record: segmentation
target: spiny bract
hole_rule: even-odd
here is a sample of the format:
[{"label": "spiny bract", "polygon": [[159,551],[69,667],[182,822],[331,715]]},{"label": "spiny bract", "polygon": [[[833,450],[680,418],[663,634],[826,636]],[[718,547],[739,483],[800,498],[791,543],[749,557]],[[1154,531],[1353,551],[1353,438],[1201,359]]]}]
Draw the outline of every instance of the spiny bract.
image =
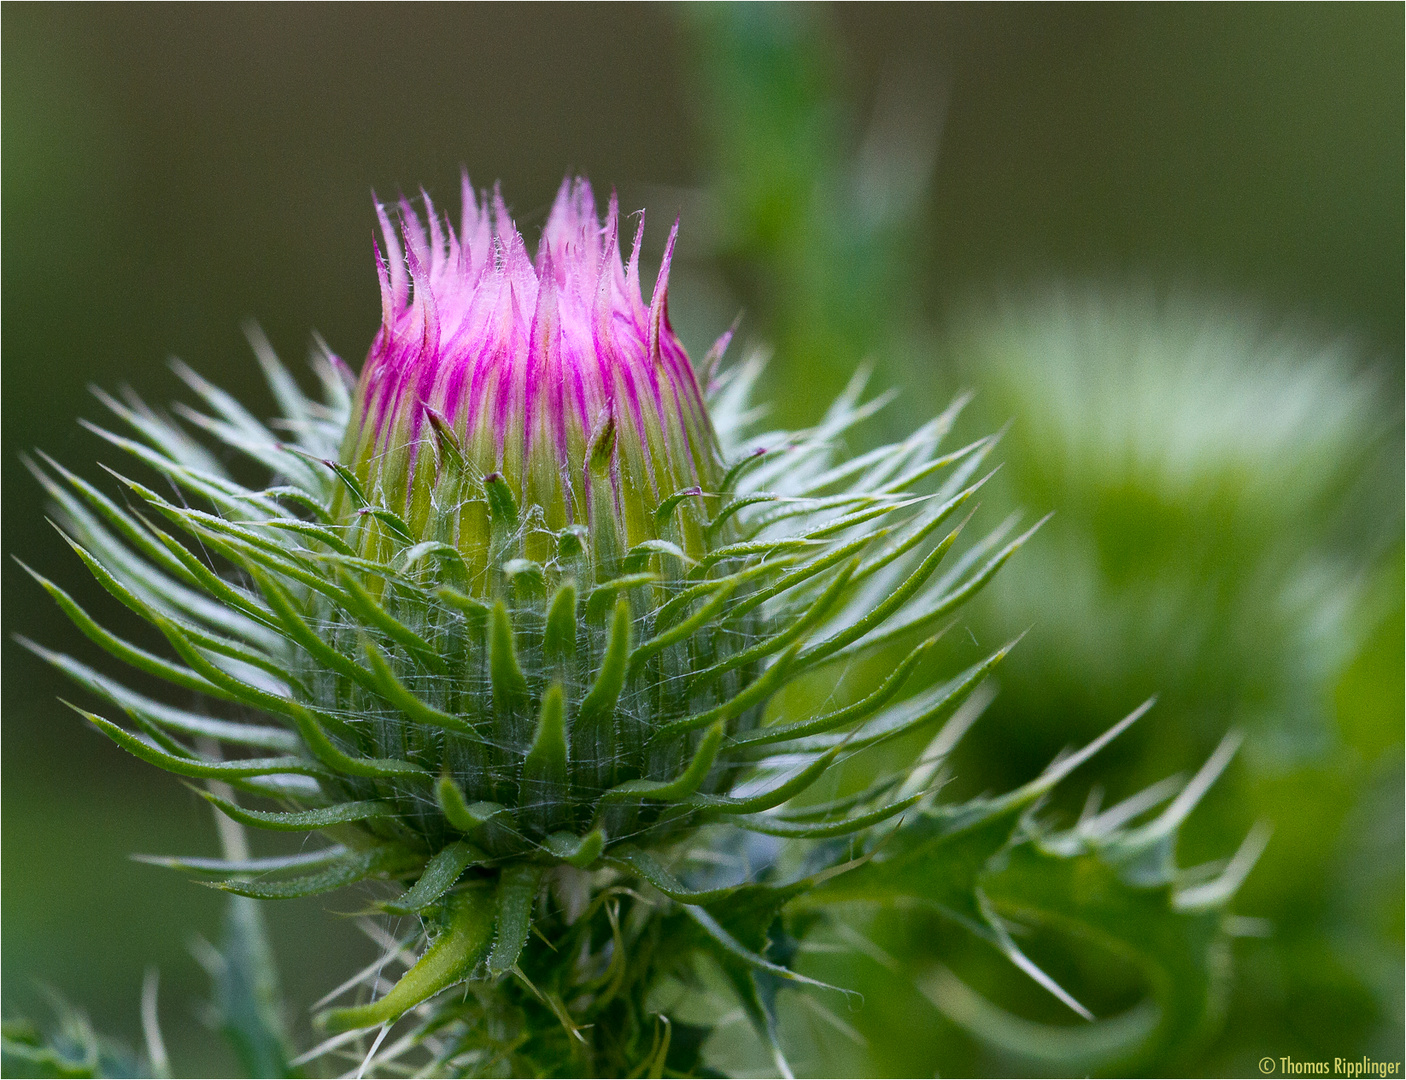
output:
[{"label": "spiny bract", "polygon": [[[382,209],[385,255],[378,254],[383,320],[358,383],[326,349],[315,357],[323,399],[309,400],[256,333],[255,351],[285,416],[270,427],[184,366],[177,369],[210,411],[176,408],[184,420],[269,471],[268,487],[247,489],[178,424],[135,401],[104,400],[137,437],[93,429],[176,487],[178,502],[125,477],[134,510],[47,458],[33,469],[60,508],[65,537],[101,585],[163,634],[176,658],[151,653],[98,625],[63,589],[38,579],[82,631],[115,658],[230,710],[226,717],[156,701],[67,656],[29,646],[127,715],[135,731],[79,709],[124,749],[166,769],[283,801],[284,810],[253,810],[203,791],[228,816],[253,826],[329,833],[337,844],[296,858],[220,865],[228,889],[260,897],[307,895],[372,877],[414,882],[386,911],[435,915],[443,928],[418,964],[378,1003],[332,1015],[334,1026],[378,1024],[472,973],[513,970],[528,936],[543,871],[561,864],[634,876],[673,896],[682,888],[648,851],[710,822],[790,838],[846,837],[897,815],[932,795],[931,761],[841,800],[789,814],[777,810],[814,784],[838,756],[939,724],[969,696],[1006,649],[944,684],[900,697],[945,617],[980,588],[1024,539],[999,528],[938,573],[993,439],[938,453],[961,402],[902,441],[847,460],[840,452],[846,431],[879,408],[858,377],[815,429],[743,439],[758,359],[715,374],[727,335],[704,361],[706,397],[669,322],[666,297],[673,233],[648,306],[639,290],[640,225],[628,263],[622,260],[614,198],[602,226],[586,183],[564,184],[533,261],[499,198],[480,200],[465,181],[462,225],[451,228],[425,198],[425,221],[402,200],[398,233]],[[767,722],[766,703],[787,684],[887,645],[910,649],[877,687],[837,709]]]}]

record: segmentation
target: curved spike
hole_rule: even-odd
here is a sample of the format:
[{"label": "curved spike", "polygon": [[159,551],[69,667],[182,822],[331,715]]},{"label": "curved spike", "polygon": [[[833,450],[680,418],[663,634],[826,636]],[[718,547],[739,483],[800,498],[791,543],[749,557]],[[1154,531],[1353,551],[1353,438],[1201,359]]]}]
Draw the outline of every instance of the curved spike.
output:
[{"label": "curved spike", "polygon": [[511,813],[504,806],[498,803],[480,801],[472,804],[467,804],[462,791],[452,778],[446,775],[441,777],[436,783],[435,790],[437,804],[451,826],[464,834],[471,834],[492,820],[506,816],[511,821]]},{"label": "curved spike", "polygon": [[516,500],[508,483],[500,473],[494,472],[484,477],[484,487],[491,515],[496,523],[510,531],[517,529],[518,519],[518,509]]},{"label": "curved spike", "polygon": [[752,814],[771,809],[784,803],[804,791],[817,781],[843,748],[841,744],[821,755],[808,765],[777,786],[753,796],[742,798],[702,795],[693,795],[693,801],[698,805],[718,809],[725,814]]},{"label": "curved spike", "polygon": [[363,636],[362,645],[370,663],[370,673],[373,677],[376,689],[390,704],[404,713],[414,722],[440,728],[475,740],[479,739],[478,733],[466,720],[438,709],[420,699],[401,683],[381,652],[369,637]]},{"label": "curved spike", "polygon": [[795,643],[758,677],[730,700],[702,713],[671,722],[657,729],[652,736],[652,741],[662,740],[704,727],[719,720],[727,721],[734,718],[753,706],[762,703],[786,682],[790,672],[790,668],[801,647],[801,643]]},{"label": "curved spike", "polygon": [[543,650],[548,664],[569,661],[574,658],[576,650],[577,615],[578,595],[574,581],[567,581],[558,590],[551,601],[546,620],[543,643]]},{"label": "curved spike", "polygon": [[696,891],[688,889],[667,869],[658,863],[650,853],[633,845],[625,845],[612,850],[604,859],[608,865],[640,877],[666,896],[683,904],[693,905],[704,904],[728,898],[736,893],[737,886],[731,885],[709,890]]},{"label": "curved spike", "polygon": [[350,852],[326,868],[316,873],[299,877],[274,881],[227,880],[202,882],[221,891],[257,899],[290,899],[320,894],[350,885],[382,873],[394,873],[412,864],[416,857],[408,852],[394,848],[379,847],[364,851]]},{"label": "curved spike", "polygon": [[282,728],[222,720],[175,708],[137,693],[69,656],[49,650],[20,635],[15,635],[15,641],[89,691],[110,701],[144,724],[190,736],[211,738],[223,742],[269,750],[292,751],[300,746],[297,734]]},{"label": "curved spike", "polygon": [[[786,629],[698,673],[695,678],[712,677],[763,658],[798,641],[826,615],[848,585],[858,561],[857,556],[842,566],[834,579],[814,602]],[[801,653],[796,663],[804,660],[806,653]]]},{"label": "curved spike", "polygon": [[642,572],[620,576],[596,586],[588,595],[586,605],[586,619],[593,622],[602,616],[612,596],[619,598],[628,590],[652,584],[659,580],[658,575],[652,572]]},{"label": "curved spike", "polygon": [[327,777],[328,771],[305,758],[289,756],[268,758],[250,758],[220,761],[181,757],[166,752],[138,738],[118,725],[61,698],[63,703],[93,724],[119,746],[133,755],[174,774],[198,778],[224,778],[288,774]]},{"label": "curved spike", "polygon": [[849,835],[876,825],[909,809],[925,796],[925,791],[873,811],[835,822],[801,823],[787,822],[771,816],[735,820],[735,824],[749,831],[780,837],[803,839],[830,838]]},{"label": "curved spike", "polygon": [[860,638],[879,625],[908,601],[929,577],[955,541],[965,523],[964,521],[942,539],[922,561],[913,573],[869,612],[809,649],[798,658],[797,665],[802,668],[814,664]]},{"label": "curved spike", "polygon": [[391,804],[373,800],[348,802],[310,810],[287,812],[249,810],[204,789],[192,787],[194,791],[232,820],[241,824],[278,831],[304,831],[325,828],[334,825],[358,822],[380,817],[394,817],[395,809]]},{"label": "curved spike", "polygon": [[197,672],[241,700],[292,720],[303,740],[314,755],[331,769],[352,775],[376,778],[420,778],[427,775],[423,768],[410,762],[394,759],[356,757],[343,751],[328,736],[322,727],[323,719],[308,708],[290,699],[281,698],[251,686],[231,676],[205,658],[173,623],[163,620],[157,626],[180,656]]},{"label": "curved spike", "polygon": [[424,870],[414,885],[395,900],[384,903],[380,906],[391,915],[408,915],[421,911],[436,901],[455,884],[466,869],[471,865],[481,864],[485,859],[483,852],[467,842],[457,841],[440,850],[426,865]]},{"label": "curved spike", "polygon": [[568,794],[568,756],[565,733],[563,689],[559,682],[554,682],[543,695],[533,742],[525,758],[519,785],[518,804],[523,823],[548,832],[565,822],[558,819],[567,811],[566,802]]},{"label": "curved spike", "polygon": [[449,905],[447,927],[383,998],[369,1005],[326,1012],[318,1018],[322,1026],[333,1032],[371,1027],[393,1021],[416,1005],[469,976],[486,952],[492,937],[494,905],[491,890],[475,887],[456,894]]},{"label": "curved spike", "polygon": [[179,626],[200,646],[263,671],[291,687],[297,679],[261,650],[225,638],[157,609],[136,595],[116,578],[103,564],[80,544],[55,526],[58,532],[107,592],[144,620],[154,623],[156,616],[168,618]]},{"label": "curved spike", "polygon": [[489,666],[494,706],[504,714],[524,709],[529,694],[528,685],[517,660],[513,628],[506,606],[499,600],[492,609],[490,615]]},{"label": "curved spike", "polygon": [[541,866],[530,863],[516,863],[505,867],[501,873],[496,894],[496,934],[488,959],[488,968],[491,974],[498,975],[511,969],[516,965],[530,931],[532,912],[543,871]]},{"label": "curved spike", "polygon": [[625,681],[632,634],[632,619],[628,598],[622,595],[617,599],[609,642],[595,681],[580,707],[576,730],[590,731],[609,721]]},{"label": "curved spike", "polygon": [[448,674],[448,664],[438,650],[417,633],[407,627],[388,612],[354,575],[343,569],[337,574],[338,584],[354,613],[398,642],[427,666],[442,674]]},{"label": "curved spike", "polygon": [[351,679],[372,692],[379,692],[380,684],[373,675],[339,651],[331,647],[315,632],[295,609],[286,591],[267,574],[256,566],[249,566],[247,570],[275,614],[288,637],[299,645],[318,663]]},{"label": "curved spike", "polygon": [[606,841],[605,833],[597,827],[584,836],[579,837],[567,832],[557,832],[548,836],[543,845],[547,852],[567,863],[581,869],[589,869],[602,855]]},{"label": "curved spike", "polygon": [[128,643],[100,626],[64,591],[17,558],[17,563],[39,583],[83,634],[117,659],[175,685],[223,700],[238,700],[235,696],[197,671],[182,667]]},{"label": "curved spike", "polygon": [[[983,588],[1007,560],[1049,519],[1048,514],[1028,530],[1012,540],[966,581],[907,615],[894,625],[862,640],[855,640],[847,647],[830,653],[821,659],[829,661],[842,661],[860,651],[882,647],[905,634],[931,624],[958,608]],[[958,569],[971,553],[967,551],[957,564]]]},{"label": "curved spike", "polygon": [[788,740],[827,732],[869,715],[886,703],[897,693],[917,665],[936,643],[939,637],[933,636],[917,646],[873,692],[851,705],[811,719],[759,729],[736,737],[734,745],[756,745]]},{"label": "curved spike", "polygon": [[687,769],[674,780],[664,781],[632,780],[616,786],[605,792],[600,799],[602,806],[612,802],[649,799],[661,801],[679,801],[693,794],[707,776],[717,755],[724,733],[722,722],[717,722],[707,731]]},{"label": "curved spike", "polygon": [[632,676],[656,653],[689,637],[701,627],[715,619],[728,601],[737,584],[733,581],[725,580],[720,582],[712,597],[691,616],[674,626],[642,643],[634,649],[630,657],[629,671]]},{"label": "curved spike", "polygon": [[[821,736],[786,749],[793,753],[829,748],[836,740],[843,741],[853,752],[881,744],[953,717],[964,703],[968,701],[990,673],[1018,642],[1017,638],[981,662],[971,667],[949,683],[937,686],[891,709],[887,717],[883,714],[872,719],[864,729],[844,735]],[[973,716],[959,722],[948,738],[944,727],[945,754],[980,714],[979,708]],[[1020,798],[1030,794],[1022,787]]]}]

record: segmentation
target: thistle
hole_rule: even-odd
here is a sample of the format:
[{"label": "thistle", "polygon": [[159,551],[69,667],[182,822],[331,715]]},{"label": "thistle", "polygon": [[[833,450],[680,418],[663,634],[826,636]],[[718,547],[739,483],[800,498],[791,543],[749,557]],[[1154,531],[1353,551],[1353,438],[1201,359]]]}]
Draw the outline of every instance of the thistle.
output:
[{"label": "thistle", "polygon": [[[126,505],[46,457],[32,468],[61,510],[61,533],[102,586],[166,638],[169,655],[145,650],[95,622],[59,585],[34,575],[86,636],[117,659],[209,704],[208,709],[159,702],[68,656],[27,644],[130,721],[77,710],[125,750],[180,776],[215,781],[279,807],[253,810],[217,790],[198,789],[223,814],[250,827],[324,833],[330,844],[280,859],[158,861],[221,875],[218,887],[256,898],[304,896],[373,879],[381,912],[417,917],[405,947],[424,942],[417,962],[378,1000],[323,1015],[330,1029],[375,1028],[413,1011],[437,1068],[589,1072],[698,1068],[686,1024],[658,1020],[649,994],[700,950],[715,957],[784,1072],[767,986],[811,982],[769,953],[775,921],[792,901],[861,898],[883,877],[882,827],[929,845],[982,826],[1002,847],[1021,814],[1103,741],[1008,796],[943,810],[935,802],[944,757],[979,711],[978,687],[1010,645],[940,683],[915,677],[947,621],[1030,536],[1003,526],[950,559],[994,438],[940,452],[962,401],[899,442],[850,458],[840,452],[847,433],[881,406],[857,378],[815,429],[748,437],[757,359],[718,372],[729,334],[708,353],[700,381],[668,321],[667,291],[676,225],[647,305],[640,286],[641,219],[626,260],[613,196],[602,225],[586,182],[564,183],[532,259],[499,197],[478,196],[465,181],[460,225],[401,201],[398,226],[383,208],[377,257],[383,319],[358,380],[325,348],[314,357],[323,395],[309,399],[257,334],[254,349],[285,416],[270,427],[184,366],[177,370],[209,410],[179,409],[184,420],[268,472],[266,486],[244,487],[184,427],[135,401],[103,400],[136,437],[93,429],[181,493],[176,501],[124,475]],[[819,709],[785,710],[781,692],[834,688],[844,665],[878,654],[894,658],[878,684]],[[833,764],[901,738],[931,739],[928,751],[899,770],[842,787]],[[718,875],[696,856],[728,863],[748,833],[771,838],[762,874]],[[998,914],[973,900],[970,865],[939,888],[965,890],[974,920],[1001,927]],[[910,876],[885,887],[924,893]]]}]

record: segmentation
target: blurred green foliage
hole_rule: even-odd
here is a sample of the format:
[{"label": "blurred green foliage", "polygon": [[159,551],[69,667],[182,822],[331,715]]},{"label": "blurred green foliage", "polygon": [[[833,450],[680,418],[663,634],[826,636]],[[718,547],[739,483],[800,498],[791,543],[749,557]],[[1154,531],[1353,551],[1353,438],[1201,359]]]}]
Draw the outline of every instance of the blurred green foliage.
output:
[{"label": "blurred green foliage", "polygon": [[[1358,324],[1330,335],[1317,307],[1257,276],[1249,296],[1229,290],[1216,274],[1170,275],[1152,260],[1059,284],[1050,272],[952,296],[941,320],[925,317],[920,295],[949,251],[916,241],[933,235],[921,170],[938,135],[932,123],[896,123],[884,109],[921,116],[941,94],[878,101],[867,133],[838,68],[842,40],[823,11],[712,7],[694,22],[714,177],[708,207],[731,281],[776,349],[772,378],[798,394],[869,354],[909,390],[899,408],[922,408],[936,387],[974,387],[976,428],[1011,421],[1003,473],[990,500],[1002,508],[1057,512],[1038,540],[997,579],[984,606],[958,633],[986,641],[1031,627],[1001,678],[1001,693],[966,743],[957,790],[1003,789],[1152,692],[1161,695],[1157,712],[1097,767],[1113,799],[1198,762],[1229,728],[1248,735],[1241,761],[1188,827],[1183,845],[1207,857],[1227,855],[1252,821],[1272,824],[1276,835],[1236,905],[1249,919],[1234,952],[1218,1036],[1142,1065],[1149,1073],[1244,1074],[1264,1054],[1317,1058],[1365,1053],[1392,1060],[1402,1054],[1402,655],[1400,354]],[[797,1020],[793,1038],[809,1029],[824,1071],[898,1075],[1063,1072],[1098,1066],[1074,1055],[1077,1027],[1050,1036],[1051,1004],[933,916],[884,914],[862,923],[896,960],[861,977],[868,1004],[849,1020],[858,1033],[850,1042]],[[1136,1000],[1136,980],[1062,942],[1037,939],[1030,948],[1068,987],[1115,1012]],[[1263,28],[1280,44],[1312,29],[1333,43],[1339,63],[1361,25],[1318,9],[1289,15],[1279,8]],[[1318,193],[1322,218],[1341,221],[1344,200],[1374,210],[1388,232],[1401,188],[1399,168],[1375,192],[1343,186]],[[1274,182],[1311,194],[1314,181],[1286,176],[1236,177],[1233,192],[1203,183],[1223,201],[1279,209]],[[1298,262],[1320,220],[1255,221],[1261,253],[1287,243]],[[974,76],[959,30],[942,74],[955,112]],[[941,995],[951,972],[1029,1019],[983,1014],[968,990]],[[1321,101],[1297,114],[1306,127],[1273,151],[1281,161],[1330,134],[1313,126]],[[1177,231],[1195,234],[1224,210],[1214,201],[1179,203]],[[1381,102],[1340,94],[1343,122],[1361,129]],[[877,199],[857,178],[888,175],[903,198]],[[1374,313],[1385,327],[1400,310],[1394,299]],[[1224,76],[1212,68],[1188,76],[1210,86]],[[1030,102],[1031,113],[1057,113],[1062,102]],[[1338,155],[1363,151],[1339,131]],[[1209,132],[1227,120],[1198,116]],[[943,156],[966,149],[957,135]]]},{"label": "blurred green foliage", "polygon": [[[1221,1034],[1180,1067],[1192,1074],[1249,1073],[1259,1055],[1402,1057],[1402,681],[1401,461],[1403,14],[1399,5],[717,7],[654,13],[578,9],[56,8],[8,4],[3,11],[4,257],[3,546],[55,577],[71,578],[16,454],[38,442],[75,465],[93,457],[73,418],[90,412],[83,384],[131,382],[155,400],[174,387],[159,365],[172,350],[257,402],[237,325],[255,314],[286,353],[313,326],[355,364],[376,322],[368,189],[452,191],[459,163],[524,195],[518,220],[533,225],[568,166],[642,206],[644,181],[685,193],[680,269],[714,302],[677,312],[695,356],[743,305],[743,335],[775,346],[770,384],[781,422],[808,420],[867,356],[901,389],[889,435],[971,386],[979,422],[1012,420],[1003,483],[982,513],[1057,511],[989,604],[950,636],[992,640],[1033,626],[966,750],[956,785],[1003,790],[1154,691],[1163,703],[1102,769],[1110,801],[1168,773],[1194,768],[1229,725],[1249,733],[1245,753],[1188,824],[1186,862],[1227,856],[1255,820],[1276,833],[1236,907],[1267,922],[1235,945]],[[141,970],[161,965],[165,1035],[178,1071],[215,1075],[233,1068],[190,1006],[208,991],[185,946],[193,933],[215,934],[221,908],[205,891],[124,861],[130,850],[213,851],[213,832],[199,802],[59,715],[57,680],[5,641],[3,882],[5,1007],[46,1015],[36,980],[51,981],[129,1045],[138,1045]],[[887,913],[857,923],[880,947],[857,962],[816,954],[817,970],[866,994],[864,1009],[827,1018],[783,997],[786,1037],[813,1047],[799,1066],[829,1074],[1005,1073],[1057,1068],[973,1037],[937,965],[1021,1018],[1067,1024],[1052,999],[983,944],[932,917]],[[267,912],[299,1033],[306,1005],[372,955],[347,922],[308,902]],[[1103,1017],[1140,999],[1139,975],[1105,953],[1047,934],[1024,946]],[[5,566],[4,629],[67,641],[49,604]],[[1155,455],[1193,449],[1199,486],[1178,487],[1097,442],[1120,430]],[[1099,392],[1131,355],[1117,333],[1166,358],[1121,401]],[[1225,453],[1249,415],[1281,433],[1252,452]],[[1179,388],[1167,370],[1191,357],[1218,374]],[[653,192],[652,243],[673,209]]]}]

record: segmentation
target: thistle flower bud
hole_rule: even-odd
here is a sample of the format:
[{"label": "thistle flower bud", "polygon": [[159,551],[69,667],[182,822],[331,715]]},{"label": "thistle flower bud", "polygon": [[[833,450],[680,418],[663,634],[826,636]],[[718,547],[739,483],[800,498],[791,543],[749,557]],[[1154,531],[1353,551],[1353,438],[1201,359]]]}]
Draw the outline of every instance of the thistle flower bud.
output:
[{"label": "thistle flower bud", "polygon": [[[374,877],[410,883],[387,911],[435,915],[444,931],[386,998],[332,1018],[337,1026],[381,1023],[458,980],[512,970],[526,942],[544,870],[565,864],[638,878],[668,898],[696,899],[649,854],[711,822],[798,840],[855,835],[929,798],[935,763],[921,762],[858,793],[789,818],[773,813],[816,783],[839,755],[936,727],[971,694],[1009,646],[947,682],[902,699],[905,683],[930,651],[934,629],[983,585],[1026,538],[995,531],[939,575],[992,438],[938,455],[961,401],[905,439],[846,461],[839,453],[845,433],[884,403],[864,400],[859,377],[815,429],[744,442],[757,361],[730,367],[704,395],[667,317],[672,232],[648,307],[639,288],[640,231],[623,261],[614,198],[602,225],[585,181],[563,185],[533,261],[499,198],[479,199],[466,184],[459,228],[401,203],[399,232],[382,210],[381,325],[354,391],[330,353],[317,358],[324,400],[306,398],[260,337],[254,346],[295,441],[284,441],[223,392],[182,367],[179,371],[211,411],[184,410],[185,418],[274,474],[269,488],[245,488],[180,427],[140,405],[106,402],[139,438],[97,431],[170,481],[199,509],[127,480],[146,512],[137,515],[53,462],[33,470],[58,504],[66,537],[101,585],[165,636],[175,659],[135,646],[98,624],[54,582],[38,580],[89,638],[118,659],[207,700],[234,704],[237,718],[177,707],[148,698],[71,657],[30,646],[129,717],[136,731],[78,710],[128,751],[182,776],[219,779],[285,808],[254,811],[207,793],[223,812],[251,826],[327,831],[339,844],[275,867],[299,876],[250,879],[266,862],[220,864],[224,888],[259,897],[307,895]],[[904,650],[881,684],[838,707],[763,722],[768,701],[794,679],[888,646]],[[196,541],[210,564],[155,520]]]},{"label": "thistle flower bud", "polygon": [[[533,263],[499,196],[480,199],[466,183],[460,229],[440,221],[426,196],[427,223],[404,201],[399,230],[380,212],[388,260],[378,257],[383,319],[360,377],[342,450],[343,483],[331,511],[360,558],[397,567],[399,575],[346,568],[343,584],[361,609],[312,590],[297,617],[322,626],[336,655],[362,658],[338,663],[307,649],[297,671],[325,713],[351,713],[374,758],[407,758],[439,779],[440,814],[424,811],[417,781],[393,788],[404,807],[393,833],[407,825],[434,849],[469,831],[492,857],[528,856],[559,831],[564,845],[595,845],[663,823],[671,790],[679,798],[714,789],[726,773],[712,769],[723,731],[755,724],[757,706],[723,707],[756,675],[756,661],[729,663],[728,646],[747,642],[746,618],[724,631],[720,615],[734,588],[712,589],[698,615],[675,603],[667,619],[659,610],[731,528],[709,529],[703,501],[721,496],[719,447],[688,358],[668,322],[666,298],[675,227],[648,307],[638,289],[642,217],[628,265],[621,259],[615,199],[602,226],[587,182],[578,180],[561,187]],[[342,781],[353,799],[384,797],[384,778]],[[666,742],[655,738],[667,725],[714,714]]]},{"label": "thistle flower bud", "polygon": [[588,182],[563,183],[532,261],[499,196],[478,198],[465,178],[461,227],[441,222],[426,195],[427,223],[403,200],[399,232],[380,209],[387,260],[378,249],[382,321],[361,376],[342,454],[371,498],[401,515],[415,536],[445,537],[478,569],[486,564],[494,495],[489,485],[501,478],[500,495],[530,515],[528,556],[551,558],[550,533],[581,525],[591,534],[593,554],[609,562],[634,545],[669,534],[695,555],[702,549],[701,516],[696,504],[683,505],[666,523],[655,518],[663,501],[684,491],[714,490],[721,475],[717,443],[690,362],[668,322],[667,289],[677,224],[670,236],[651,301],[644,305],[638,275],[643,213],[627,265],[621,258],[618,203],[613,195],[602,227]]}]

